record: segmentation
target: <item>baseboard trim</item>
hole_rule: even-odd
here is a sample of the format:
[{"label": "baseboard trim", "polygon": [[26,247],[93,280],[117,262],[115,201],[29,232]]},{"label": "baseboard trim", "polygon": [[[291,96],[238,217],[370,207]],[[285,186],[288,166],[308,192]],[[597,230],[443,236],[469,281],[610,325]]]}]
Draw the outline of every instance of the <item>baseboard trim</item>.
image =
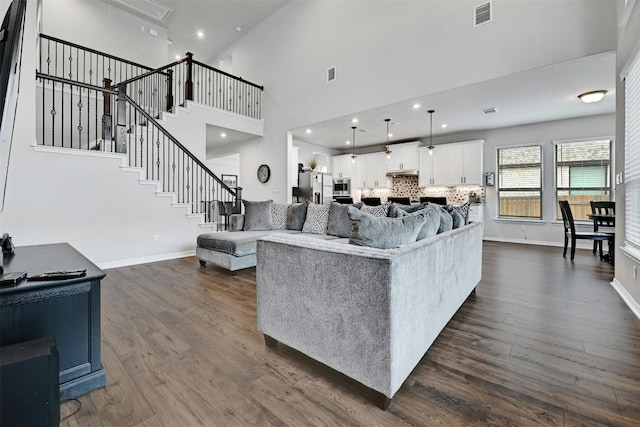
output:
[{"label": "baseboard trim", "polygon": [[136,258],[126,259],[106,262],[97,264],[99,268],[103,269],[107,269],[123,267],[154,262],[162,261],[187,257],[191,256],[195,256],[195,248],[194,250],[165,254]]},{"label": "baseboard trim", "polygon": [[563,243],[551,242],[545,241],[541,241],[525,239],[502,238],[498,237],[486,237],[486,236],[482,239],[486,241],[491,241],[507,243],[527,244],[530,245],[547,246],[558,247],[563,248],[564,247]]},{"label": "baseboard trim", "polygon": [[611,283],[612,286],[620,296],[633,313],[640,319],[640,303],[634,300],[634,299],[619,281],[615,277]]}]

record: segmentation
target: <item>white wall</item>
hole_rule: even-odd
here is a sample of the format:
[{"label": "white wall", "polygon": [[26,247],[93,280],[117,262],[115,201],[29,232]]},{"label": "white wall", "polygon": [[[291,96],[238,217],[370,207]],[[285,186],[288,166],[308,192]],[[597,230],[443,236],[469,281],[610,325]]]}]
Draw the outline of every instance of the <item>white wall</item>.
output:
[{"label": "white wall", "polygon": [[224,156],[211,158],[207,159],[205,163],[209,169],[221,179],[223,174],[228,175],[234,175],[238,176],[238,185],[242,187],[241,181],[241,177],[239,176],[240,158],[239,154],[232,154]]},{"label": "white wall", "polygon": [[[340,154],[339,150],[332,149],[298,140],[293,140],[293,145],[299,148],[298,153],[298,163],[302,163],[304,166],[308,166],[309,162],[312,158],[321,159],[327,159],[325,166],[327,166],[327,172],[332,172],[331,156]],[[323,161],[318,162],[319,167]]]},{"label": "white wall", "polygon": [[[121,9],[101,0],[42,0],[42,33],[100,51],[150,67],[159,67],[168,63],[167,58],[167,31],[159,25],[125,12]],[[151,36],[149,32],[151,28],[158,33],[157,37]]]},{"label": "white wall", "polygon": [[[601,0],[563,1],[525,0],[493,0],[494,20],[489,24],[473,29],[471,12],[478,2],[473,0],[455,1],[385,1],[367,2],[345,1],[294,1],[287,4],[221,54],[220,59],[232,54],[234,73],[265,86],[264,100],[265,136],[246,150],[261,160],[241,165],[253,174],[258,164],[267,162],[274,172],[271,184],[259,184],[256,179],[245,183],[247,196],[257,197],[287,185],[286,160],[287,130],[440,91],[567,60],[612,50],[615,46],[615,3]],[[337,80],[326,83],[326,69],[336,66]]]},{"label": "white wall", "polygon": [[[615,137],[615,114],[608,114],[563,120],[528,125],[450,135],[434,138],[434,145],[481,139],[485,140],[484,147],[484,172],[497,172],[496,157],[498,147],[543,144],[543,222],[530,222],[497,220],[497,202],[496,187],[485,187],[486,200],[484,236],[488,239],[508,241],[515,241],[556,245],[563,244],[563,225],[555,219],[557,202],[555,198],[554,181],[554,152],[553,141],[584,138]],[[526,231],[520,230],[523,224]],[[586,242],[584,247],[590,247]]]}]

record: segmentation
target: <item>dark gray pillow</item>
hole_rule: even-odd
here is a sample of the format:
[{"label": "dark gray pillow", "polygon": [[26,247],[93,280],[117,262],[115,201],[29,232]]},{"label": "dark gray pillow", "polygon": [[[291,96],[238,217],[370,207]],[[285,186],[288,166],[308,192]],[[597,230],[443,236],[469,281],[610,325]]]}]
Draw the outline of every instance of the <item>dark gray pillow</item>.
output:
[{"label": "dark gray pillow", "polygon": [[461,227],[465,225],[465,221],[464,218],[458,209],[454,208],[448,211],[451,216],[453,221],[452,225],[452,229],[456,229]]},{"label": "dark gray pillow", "polygon": [[388,249],[415,242],[420,231],[426,220],[425,216],[419,215],[399,218],[381,217],[376,217],[349,205],[348,210],[348,215],[352,223],[352,227],[348,243],[356,245],[372,247],[382,249]]},{"label": "dark gray pillow", "polygon": [[333,202],[331,206],[327,231],[327,234],[342,237],[349,237],[351,230],[351,221],[348,215],[348,207],[354,205],[341,204]]},{"label": "dark gray pillow", "polygon": [[429,206],[425,206],[424,208],[410,213],[396,207],[395,212],[397,217],[414,216],[419,215],[424,216],[426,220],[417,237],[417,240],[421,240],[427,237],[432,236],[437,234],[441,222],[439,209]]},{"label": "dark gray pillow", "polygon": [[400,209],[407,213],[411,213],[425,208],[427,206],[427,202],[416,205],[407,205],[399,204],[394,202],[390,205],[389,214],[390,217],[398,217],[395,210]]},{"label": "dark gray pillow", "polygon": [[273,228],[272,215],[272,200],[262,201],[253,201],[243,200],[245,210],[245,214],[243,230],[270,230]]},{"label": "dark gray pillow", "polygon": [[438,234],[447,231],[451,230],[453,226],[453,219],[444,206],[440,206],[440,224],[439,228],[437,232]]},{"label": "dark gray pillow", "polygon": [[301,231],[304,225],[306,218],[307,208],[309,201],[305,201],[304,203],[295,203],[290,205],[287,212],[286,229],[291,230],[296,230]]}]

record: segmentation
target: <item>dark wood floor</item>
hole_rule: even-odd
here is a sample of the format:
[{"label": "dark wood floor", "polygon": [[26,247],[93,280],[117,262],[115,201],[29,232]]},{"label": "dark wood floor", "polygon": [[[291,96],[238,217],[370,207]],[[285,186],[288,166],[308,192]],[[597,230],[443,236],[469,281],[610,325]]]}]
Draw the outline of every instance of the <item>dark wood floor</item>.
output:
[{"label": "dark wood floor", "polygon": [[213,267],[200,268],[195,257],[109,270],[102,287],[102,359],[107,372],[107,386],[62,405],[63,426],[238,426],[245,425],[332,426],[363,425],[480,426],[485,425],[640,426],[640,323],[610,286],[614,269],[587,251],[577,251],[575,263],[561,257],[561,249],[490,242],[484,244],[483,278],[476,291],[451,321],[393,399],[387,413],[372,405],[369,392],[364,387],[287,347],[267,348],[255,325],[255,268],[232,274]]}]

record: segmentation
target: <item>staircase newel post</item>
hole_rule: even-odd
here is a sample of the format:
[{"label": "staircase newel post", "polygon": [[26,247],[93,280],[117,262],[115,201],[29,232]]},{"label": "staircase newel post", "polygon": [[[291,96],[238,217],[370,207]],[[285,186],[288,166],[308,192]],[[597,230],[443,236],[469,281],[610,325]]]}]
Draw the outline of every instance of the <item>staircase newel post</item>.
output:
[{"label": "staircase newel post", "polygon": [[193,87],[192,72],[193,64],[192,59],[193,55],[190,51],[186,53],[187,61],[186,73],[185,92],[185,100],[193,101]]},{"label": "staircase newel post", "polygon": [[118,85],[117,106],[117,140],[116,153],[127,153],[127,141],[126,118],[126,86],[122,85]]},{"label": "staircase newel post", "polygon": [[236,195],[234,211],[234,213],[241,213],[242,199],[242,187],[235,187]]},{"label": "staircase newel post", "polygon": [[[113,137],[112,121],[111,108],[111,94],[107,92],[108,93],[104,93],[103,100],[102,130],[102,135],[103,145],[102,147],[103,151],[108,148],[109,151],[113,151],[112,143]],[[111,87],[112,80],[107,78],[103,78],[104,89],[110,89]]]},{"label": "staircase newel post", "polygon": [[172,111],[173,103],[173,70],[169,69],[170,70],[167,70],[168,75],[167,80],[167,86],[166,107],[166,111]]}]

